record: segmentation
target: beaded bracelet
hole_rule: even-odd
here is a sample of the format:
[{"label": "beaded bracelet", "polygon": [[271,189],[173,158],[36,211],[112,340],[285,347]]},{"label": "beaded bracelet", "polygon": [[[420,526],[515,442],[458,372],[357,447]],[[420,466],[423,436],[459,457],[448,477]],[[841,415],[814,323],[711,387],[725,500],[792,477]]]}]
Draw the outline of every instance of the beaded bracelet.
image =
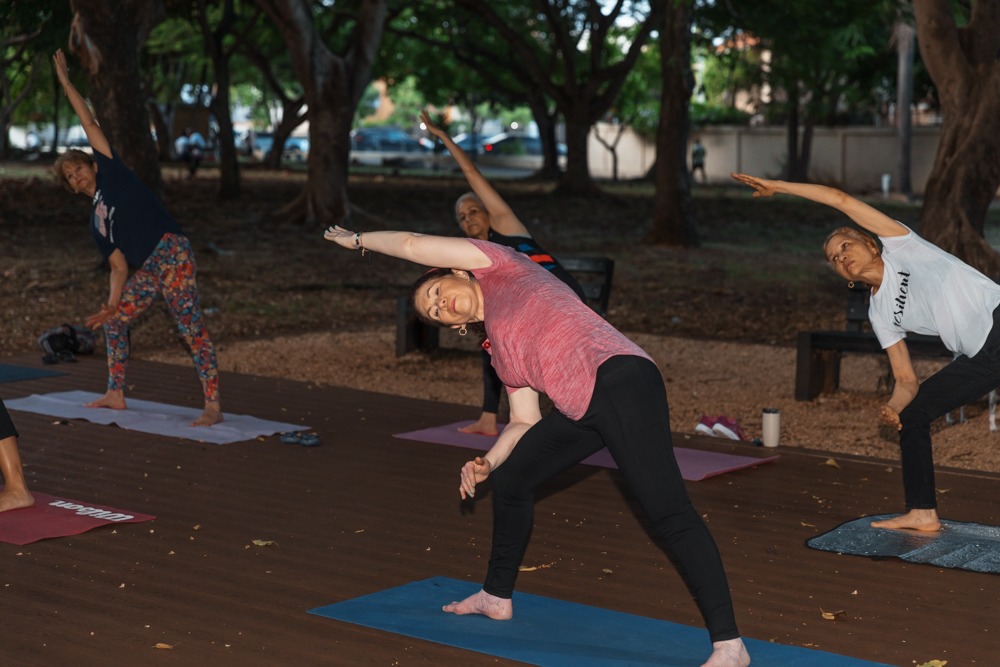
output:
[{"label": "beaded bracelet", "polygon": [[363,232],[357,232],[354,239],[355,247],[361,251],[362,256],[366,255],[367,250],[364,246],[363,241]]}]

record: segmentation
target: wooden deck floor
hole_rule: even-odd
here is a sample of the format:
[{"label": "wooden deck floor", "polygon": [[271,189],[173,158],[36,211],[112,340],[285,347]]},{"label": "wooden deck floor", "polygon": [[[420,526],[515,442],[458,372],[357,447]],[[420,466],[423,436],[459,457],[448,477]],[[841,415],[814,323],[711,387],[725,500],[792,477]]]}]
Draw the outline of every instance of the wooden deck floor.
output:
[{"label": "wooden deck floor", "polygon": [[[391,434],[471,417],[468,408],[230,373],[221,379],[226,411],[310,425],[321,434],[323,446],[312,449],[280,444],[277,438],[220,446],[147,435],[82,422],[60,425],[41,415],[13,411],[30,482],[34,490],[156,515],[156,521],[97,529],[82,535],[17,546],[2,543],[0,664],[12,667],[176,665],[464,665],[472,667],[510,663],[487,656],[308,615],[308,609],[436,575],[480,581],[488,553],[491,518],[487,502],[464,512],[457,495],[457,470],[469,455],[461,449],[394,439]],[[904,666],[945,659],[951,667],[1000,665],[1000,579],[995,576],[819,552],[804,547],[804,540],[860,515],[897,511],[902,497],[896,463],[837,456],[838,467],[824,464],[828,454],[782,447],[780,462],[689,484],[690,493],[721,546],[743,635]],[[518,590],[698,626],[696,611],[676,574],[633,516],[615,471],[579,466],[549,486],[537,506],[535,531],[525,565],[555,564],[521,576]],[[1000,476],[947,470],[939,475],[944,517],[1000,525]],[[135,362],[129,374],[130,396],[198,407],[198,388],[192,368]],[[0,384],[2,398],[70,389],[101,390],[104,379],[103,359],[62,366],[64,377]],[[755,454],[750,446],[679,436],[675,444]],[[820,610],[847,612],[844,621],[824,621]],[[273,540],[278,546],[251,546],[254,539]],[[36,365],[36,356],[3,361]],[[158,641],[175,647],[157,651]]]}]

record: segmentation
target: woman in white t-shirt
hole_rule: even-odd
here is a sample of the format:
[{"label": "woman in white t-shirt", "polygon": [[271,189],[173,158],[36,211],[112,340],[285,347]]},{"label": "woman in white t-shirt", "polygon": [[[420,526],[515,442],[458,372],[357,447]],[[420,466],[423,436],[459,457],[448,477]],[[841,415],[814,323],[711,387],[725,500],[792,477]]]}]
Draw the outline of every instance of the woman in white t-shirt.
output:
[{"label": "woman in white t-shirt", "polygon": [[[510,420],[489,452],[466,463],[460,473],[460,495],[474,498],[477,484],[492,478],[493,537],[490,561],[482,590],[464,600],[446,605],[444,611],[457,614],[481,614],[500,621],[513,615],[512,592],[532,528],[534,492],[538,485],[606,446],[697,603],[713,644],[713,652],[702,667],[745,667],[751,662],[738,631],[721,557],[709,531],[689,499],[672,448],[667,400],[662,375],[646,353],[583,303],[567,285],[517,250],[483,240],[437,237],[405,232],[353,233],[336,226],[325,231],[325,239],[362,252],[371,250],[428,266],[446,266],[452,269],[431,269],[414,286],[415,313],[429,323],[460,329],[481,321],[488,337],[484,344],[509,395]],[[556,408],[542,417],[538,393],[546,393]]]},{"label": "woman in white t-shirt", "polygon": [[[1000,385],[1000,326],[996,326],[999,318],[1000,286],[985,275],[917,235],[912,230],[866,204],[832,187],[770,180],[734,173],[733,178],[755,189],[755,198],[787,193],[833,207],[882,240],[882,250],[871,236],[848,226],[831,232],[824,245],[824,253],[833,270],[851,283],[863,283],[871,287],[869,317],[874,332],[888,356],[896,384],[888,402],[880,408],[879,421],[899,429],[906,513],[888,520],[873,522],[872,526],[935,531],[941,528],[937,510],[930,426],[935,419],[986,394]],[[939,336],[946,347],[957,355],[953,362],[921,383],[915,374],[905,341],[906,332]]]}]

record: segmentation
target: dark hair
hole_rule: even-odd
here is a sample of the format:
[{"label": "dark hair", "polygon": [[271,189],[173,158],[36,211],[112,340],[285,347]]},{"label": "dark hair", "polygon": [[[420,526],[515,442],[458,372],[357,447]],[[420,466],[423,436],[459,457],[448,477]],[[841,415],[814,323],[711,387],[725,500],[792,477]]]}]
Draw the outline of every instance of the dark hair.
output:
[{"label": "dark hair", "polygon": [[76,149],[70,149],[58,157],[54,163],[52,168],[57,181],[66,189],[71,192],[73,191],[62,169],[64,164],[84,164],[92,167],[95,163],[94,158],[89,154],[83,151]]},{"label": "dark hair", "polygon": [[[452,270],[445,268],[434,268],[427,271],[423,274],[412,284],[410,298],[411,303],[415,305],[418,292],[422,286],[431,280],[445,277],[452,274]],[[441,322],[428,318],[424,312],[415,307],[415,312],[418,319],[423,323],[440,327],[444,326]]]},{"label": "dark hair", "polygon": [[[445,268],[434,268],[427,271],[415,280],[411,288],[410,298],[411,304],[416,305],[416,298],[421,287],[432,280],[454,275],[453,270]],[[421,309],[414,307],[414,311],[418,319],[422,322],[429,325],[444,328],[451,326],[430,318]],[[485,327],[482,322],[470,322],[465,324],[467,331],[472,332],[485,338]]]}]

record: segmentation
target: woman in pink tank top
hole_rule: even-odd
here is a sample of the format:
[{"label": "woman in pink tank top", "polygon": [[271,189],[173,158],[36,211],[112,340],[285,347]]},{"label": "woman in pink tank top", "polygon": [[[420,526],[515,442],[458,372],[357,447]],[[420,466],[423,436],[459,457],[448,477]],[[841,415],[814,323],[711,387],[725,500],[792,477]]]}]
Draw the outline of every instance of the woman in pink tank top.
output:
[{"label": "woman in pink tank top", "polygon": [[[347,249],[378,252],[428,266],[453,267],[428,271],[415,283],[413,298],[416,314],[427,322],[464,331],[470,325],[483,325],[494,367],[509,392],[510,420],[489,452],[466,463],[459,473],[461,498],[475,498],[476,486],[490,477],[493,487],[493,535],[491,555],[482,590],[466,599],[445,605],[444,611],[457,614],[481,614],[500,621],[513,617],[512,591],[531,532],[535,489],[543,482],[607,446],[669,556],[686,583],[703,618],[714,649],[702,667],[746,667],[751,662],[737,628],[727,580],[717,546],[688,497],[672,448],[666,392],[660,372],[645,352],[580,301],[570,288],[519,252],[487,241],[388,231],[362,233],[331,226],[323,237]],[[542,417],[538,393],[546,393],[556,408]]]}]

